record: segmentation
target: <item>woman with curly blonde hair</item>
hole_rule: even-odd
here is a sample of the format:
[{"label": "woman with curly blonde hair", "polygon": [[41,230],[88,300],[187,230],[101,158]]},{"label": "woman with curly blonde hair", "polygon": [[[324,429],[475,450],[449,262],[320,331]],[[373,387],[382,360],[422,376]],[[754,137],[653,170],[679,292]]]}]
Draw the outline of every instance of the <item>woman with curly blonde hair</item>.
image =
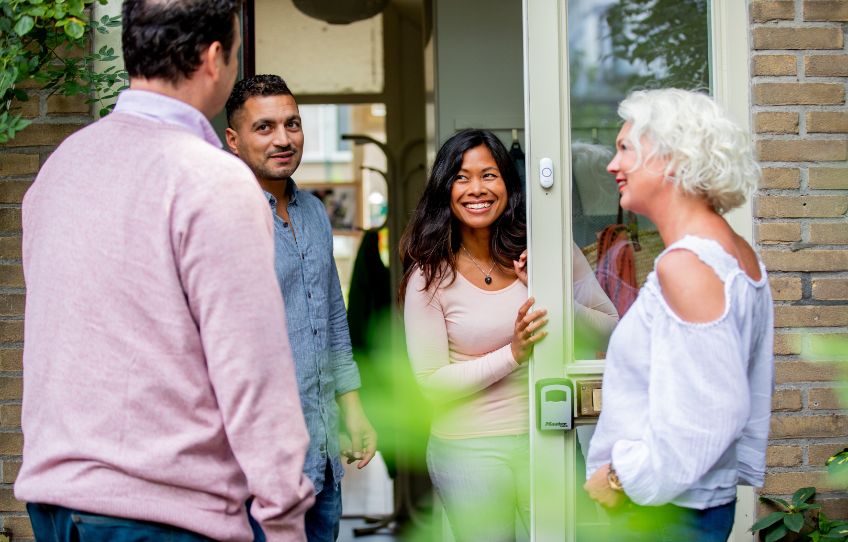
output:
[{"label": "woman with curly blonde hair", "polygon": [[615,511],[617,540],[726,541],[733,524],[737,484],[762,486],[773,382],[773,307],[765,268],[749,244],[732,230],[722,214],[744,203],[760,176],[746,136],[708,96],[690,91],[666,89],[633,92],[618,107],[624,122],[616,141],[617,153],[608,167],[619,188],[622,207],[643,215],[655,223],[666,248],[655,260],[655,266],[636,300],[613,333],[607,355],[603,389],[603,410],[588,453],[586,490],[593,499]]}]

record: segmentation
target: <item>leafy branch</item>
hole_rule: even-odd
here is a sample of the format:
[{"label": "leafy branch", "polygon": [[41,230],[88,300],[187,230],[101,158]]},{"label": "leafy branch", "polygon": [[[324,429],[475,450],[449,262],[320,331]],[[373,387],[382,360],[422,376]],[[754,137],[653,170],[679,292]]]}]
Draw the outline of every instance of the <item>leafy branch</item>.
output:
[{"label": "leafy branch", "polygon": [[100,72],[95,71],[95,62],[111,62],[118,58],[113,48],[104,46],[97,51],[87,53],[87,45],[94,33],[107,34],[111,28],[120,26],[120,18],[107,16],[94,20],[89,17],[90,9],[95,2],[105,5],[108,0],[4,0],[0,5],[0,143],[7,142],[31,122],[12,112],[15,101],[28,101],[29,95],[18,86],[23,82],[32,79],[44,89],[66,96],[87,95],[87,103],[100,103],[100,115],[107,114],[111,107],[104,105],[126,87],[128,79],[125,71],[110,66]]},{"label": "leafy branch", "polygon": [[827,468],[829,475],[832,476],[838,485],[848,486],[848,447],[840,452],[828,458],[825,464]]}]

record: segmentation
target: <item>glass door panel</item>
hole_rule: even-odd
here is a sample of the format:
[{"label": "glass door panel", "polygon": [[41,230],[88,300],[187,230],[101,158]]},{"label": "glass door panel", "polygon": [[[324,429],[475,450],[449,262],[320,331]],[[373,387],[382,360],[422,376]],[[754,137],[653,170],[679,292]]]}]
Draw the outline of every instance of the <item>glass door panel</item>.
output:
[{"label": "glass door panel", "polygon": [[615,139],[621,124],[617,112],[618,103],[633,89],[672,87],[709,90],[709,0],[568,0],[567,34],[569,57],[571,150],[572,154],[571,216],[574,245],[574,352],[576,360],[599,360],[604,358],[609,336],[617,321],[629,308],[663,246],[653,224],[618,207],[618,187],[606,168],[614,153]]},{"label": "glass door panel", "polygon": [[[614,155],[615,140],[621,125],[617,110],[619,102],[634,89],[672,87],[710,90],[709,0],[568,0],[567,23],[569,102],[567,128],[570,134],[571,164],[569,189],[572,244],[572,317],[566,323],[572,327],[574,361],[567,370],[575,383],[578,452],[574,457],[574,482],[579,489],[585,480],[585,456],[602,403],[600,377],[610,335],[630,307],[653,266],[654,258],[665,248],[652,222],[620,208],[618,187],[606,167]],[[578,489],[574,503],[576,540],[614,540],[605,510],[587,498],[586,493]]]}]

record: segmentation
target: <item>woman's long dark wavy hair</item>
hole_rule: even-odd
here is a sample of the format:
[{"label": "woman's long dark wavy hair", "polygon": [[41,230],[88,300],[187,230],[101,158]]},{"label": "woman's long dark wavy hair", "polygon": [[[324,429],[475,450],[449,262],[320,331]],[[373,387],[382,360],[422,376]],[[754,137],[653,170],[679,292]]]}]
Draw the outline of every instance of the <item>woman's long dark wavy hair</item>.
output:
[{"label": "woman's long dark wavy hair", "polygon": [[399,286],[398,299],[403,304],[407,286],[412,275],[419,268],[423,271],[426,290],[448,278],[448,286],[456,279],[456,255],[461,242],[460,229],[451,209],[451,191],[454,180],[461,167],[463,155],[468,150],[484,145],[490,150],[506,186],[508,198],[507,205],[503,213],[491,226],[490,250],[492,258],[501,267],[511,270],[513,260],[517,260],[526,247],[526,222],[524,198],[519,174],[503,143],[492,133],[486,130],[466,129],[455,134],[443,144],[437,155],[424,191],[415,211],[400,240],[400,257],[404,272]]}]

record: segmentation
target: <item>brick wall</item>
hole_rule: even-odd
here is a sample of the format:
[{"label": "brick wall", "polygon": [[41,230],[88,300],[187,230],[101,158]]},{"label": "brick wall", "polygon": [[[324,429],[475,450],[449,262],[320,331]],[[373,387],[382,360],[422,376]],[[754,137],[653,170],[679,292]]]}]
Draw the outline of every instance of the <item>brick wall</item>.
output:
[{"label": "brick wall", "polygon": [[14,499],[12,488],[21,461],[22,437],[20,430],[20,404],[22,389],[22,363],[24,296],[24,283],[21,265],[21,201],[40,166],[62,139],[90,120],[90,108],[83,99],[49,95],[26,84],[31,99],[17,105],[18,111],[33,121],[32,125],[19,134],[12,142],[0,146],[0,526],[13,532],[15,542],[32,538],[32,530],[22,504]]},{"label": "brick wall", "polygon": [[810,484],[819,487],[818,499],[830,517],[848,518],[848,494],[828,481],[823,464],[829,455],[848,446],[848,413],[837,400],[836,388],[845,384],[848,354],[814,362],[814,355],[824,336],[848,337],[848,123],[845,88],[848,81],[848,50],[845,35],[848,18],[848,0],[754,0],[750,1],[753,131],[765,176],[755,204],[756,237],[769,273],[776,303],[776,382],[765,494],[785,495]]}]

